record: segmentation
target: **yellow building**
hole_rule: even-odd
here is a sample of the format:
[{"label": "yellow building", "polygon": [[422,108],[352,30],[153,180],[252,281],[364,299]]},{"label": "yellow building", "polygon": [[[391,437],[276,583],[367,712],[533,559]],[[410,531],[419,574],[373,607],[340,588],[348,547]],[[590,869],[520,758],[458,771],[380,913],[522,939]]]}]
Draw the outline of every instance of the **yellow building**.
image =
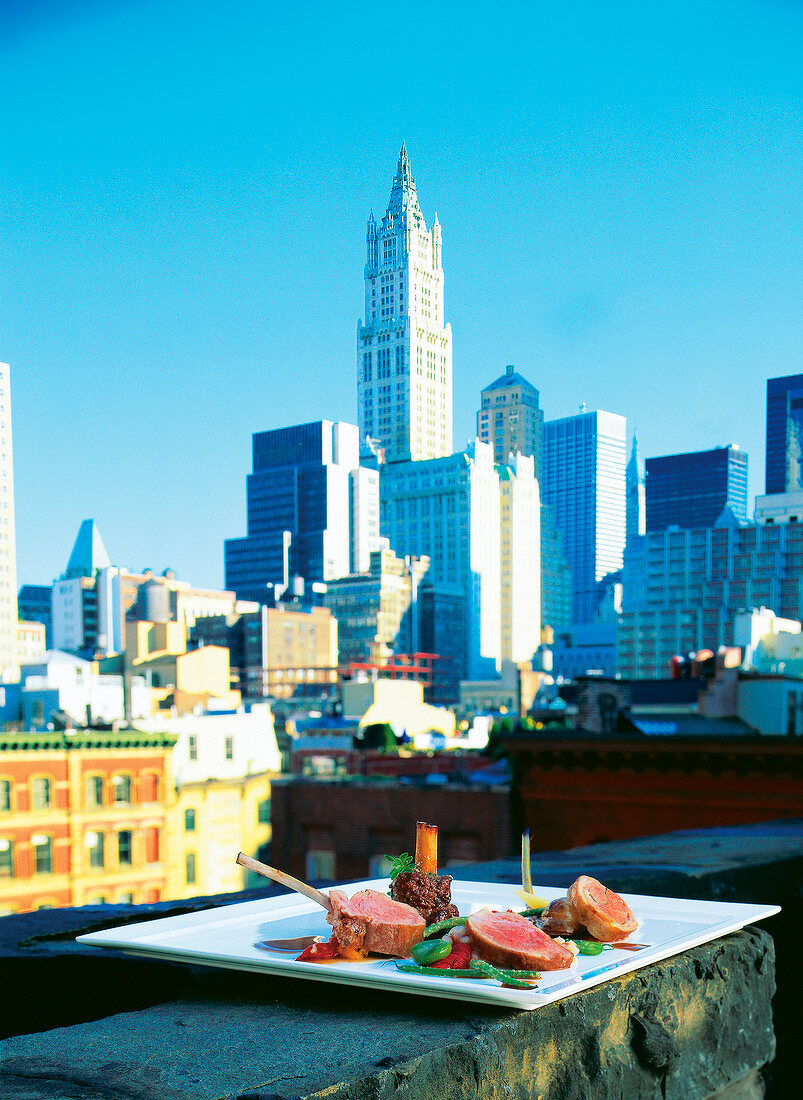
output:
[{"label": "yellow building", "polygon": [[168,891],[172,899],[239,891],[254,884],[235,860],[239,850],[257,858],[271,837],[270,814],[270,775],[263,773],[239,778],[212,778],[187,783],[178,788],[172,820]]},{"label": "yellow building", "polygon": [[212,698],[224,706],[233,708],[240,704],[240,692],[231,690],[231,674],[229,649],[218,646],[206,646],[188,652],[186,646],[186,632],[182,623],[170,621],[164,622],[130,621],[126,623],[126,644],[125,657],[128,667],[140,674],[150,671],[152,685],[159,705],[175,707],[178,714],[190,712],[198,705],[206,706]]},{"label": "yellow building", "polygon": [[390,724],[398,735],[405,733],[412,739],[419,735],[431,732],[442,733],[446,738],[455,735],[456,723],[454,713],[444,708],[426,704],[423,700],[423,685],[417,681],[402,679],[379,678],[375,680],[357,681],[344,681],[342,685],[343,713],[345,717],[359,717],[358,730],[374,724]]}]

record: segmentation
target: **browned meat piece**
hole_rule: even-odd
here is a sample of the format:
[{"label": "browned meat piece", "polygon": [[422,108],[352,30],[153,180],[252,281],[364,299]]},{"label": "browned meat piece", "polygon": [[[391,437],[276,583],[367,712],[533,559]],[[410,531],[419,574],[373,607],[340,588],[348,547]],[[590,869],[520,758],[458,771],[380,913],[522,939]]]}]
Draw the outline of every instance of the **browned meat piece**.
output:
[{"label": "browned meat piece", "polygon": [[412,907],[390,899],[385,895],[370,889],[357,892],[350,899],[341,891],[333,889],[328,892],[333,906],[326,919],[332,925],[335,936],[341,946],[373,953],[406,957],[414,945],[422,940],[426,926],[423,917]]},{"label": "browned meat piece", "polygon": [[568,893],[568,900],[577,917],[586,927],[591,936],[602,942],[614,942],[624,938],[636,929],[638,922],[625,901],[617,894],[589,876],[580,876],[571,886]]},{"label": "browned meat piece", "polygon": [[567,897],[563,897],[555,900],[549,904],[542,914],[538,923],[545,933],[550,936],[576,936],[585,931],[584,927],[574,911]]},{"label": "browned meat piece", "polygon": [[466,929],[473,948],[481,958],[495,965],[511,969],[557,970],[571,967],[575,955],[565,947],[557,943],[525,917],[518,913],[482,910],[468,917]]},{"label": "browned meat piece", "polygon": [[451,890],[452,876],[431,874],[415,870],[408,872],[400,872],[392,882],[390,894],[393,899],[413,907],[423,916],[428,926],[443,920],[460,915],[458,909],[451,901]]}]

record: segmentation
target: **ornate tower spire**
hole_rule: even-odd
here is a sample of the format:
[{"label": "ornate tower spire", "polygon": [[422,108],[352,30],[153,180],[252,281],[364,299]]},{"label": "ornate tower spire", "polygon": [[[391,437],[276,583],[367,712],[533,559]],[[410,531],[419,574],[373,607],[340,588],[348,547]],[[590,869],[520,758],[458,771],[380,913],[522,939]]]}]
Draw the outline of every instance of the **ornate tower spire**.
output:
[{"label": "ornate tower spire", "polygon": [[387,210],[379,226],[370,216],[367,229],[367,261],[365,269],[365,323],[359,322],[357,336],[357,368],[359,424],[366,451],[376,453],[368,440],[384,450],[386,461],[436,458],[452,453],[452,377],[451,326],[444,321],[444,307],[441,230],[437,218],[429,231],[419,205],[406,146],[402,143]]},{"label": "ornate tower spire", "polygon": [[387,223],[389,218],[398,218],[409,210],[413,213],[416,220],[423,224],[423,219],[418,202],[415,183],[411,170],[409,157],[404,143],[402,143],[385,218],[383,225]]},{"label": "ornate tower spire", "polygon": [[638,454],[638,443],[636,431],[634,430],[632,442],[631,454],[626,467],[626,544],[636,537],[645,534],[646,528],[645,485],[644,477]]}]

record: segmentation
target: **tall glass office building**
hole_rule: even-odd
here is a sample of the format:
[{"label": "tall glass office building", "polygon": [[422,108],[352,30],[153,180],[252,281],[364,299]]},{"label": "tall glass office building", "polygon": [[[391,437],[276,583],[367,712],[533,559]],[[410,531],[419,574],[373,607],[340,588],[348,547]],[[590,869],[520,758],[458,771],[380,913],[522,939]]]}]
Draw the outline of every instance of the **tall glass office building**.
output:
[{"label": "tall glass office building", "polygon": [[766,494],[774,494],[803,489],[803,374],[767,380],[766,424]]},{"label": "tall glass office building", "polygon": [[361,531],[373,545],[378,537],[378,474],[360,468],[357,425],[320,421],[254,434],[252,438],[253,472],[247,476],[247,537],[226,540],[224,546],[226,588],[235,592],[239,598],[265,603],[273,586],[281,586],[297,575],[310,583],[347,575],[362,551],[357,536]]},{"label": "tall glass office building", "polygon": [[577,624],[594,621],[601,597],[600,580],[621,568],[626,533],[626,420],[622,416],[602,411],[591,411],[544,423],[544,471],[541,499],[552,507],[572,574],[572,621]]},{"label": "tall glass office building", "polygon": [[737,521],[747,522],[748,455],[732,443],[730,446],[697,452],[648,458],[646,462],[646,528],[648,532],[665,530],[669,527],[692,528],[713,527],[725,509],[729,507]]}]

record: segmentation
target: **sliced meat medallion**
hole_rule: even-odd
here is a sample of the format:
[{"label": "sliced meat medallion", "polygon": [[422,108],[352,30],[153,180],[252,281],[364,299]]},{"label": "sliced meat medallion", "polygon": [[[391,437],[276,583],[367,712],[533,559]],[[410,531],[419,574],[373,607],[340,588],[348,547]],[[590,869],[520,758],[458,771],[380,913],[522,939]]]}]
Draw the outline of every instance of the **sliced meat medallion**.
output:
[{"label": "sliced meat medallion", "polygon": [[482,959],[495,965],[510,969],[541,970],[548,971],[568,968],[574,961],[573,953],[561,945],[556,943],[544,932],[518,913],[483,910],[467,917],[466,929],[473,948]]},{"label": "sliced meat medallion", "polygon": [[543,912],[540,918],[540,924],[544,932],[550,936],[574,936],[584,930],[582,923],[578,918],[567,897],[562,897],[551,902]]},{"label": "sliced meat medallion", "polygon": [[638,921],[624,900],[617,894],[603,885],[595,879],[585,875],[579,877],[568,890],[568,900],[579,921],[584,924],[591,936],[602,942],[614,942],[624,938],[637,928]]},{"label": "sliced meat medallion", "polygon": [[378,891],[369,889],[357,892],[350,899],[341,891],[334,889],[328,892],[333,907],[326,919],[333,926],[335,938],[345,947],[373,953],[406,957],[414,945],[422,940],[426,927],[425,919],[411,906],[393,900]]}]

